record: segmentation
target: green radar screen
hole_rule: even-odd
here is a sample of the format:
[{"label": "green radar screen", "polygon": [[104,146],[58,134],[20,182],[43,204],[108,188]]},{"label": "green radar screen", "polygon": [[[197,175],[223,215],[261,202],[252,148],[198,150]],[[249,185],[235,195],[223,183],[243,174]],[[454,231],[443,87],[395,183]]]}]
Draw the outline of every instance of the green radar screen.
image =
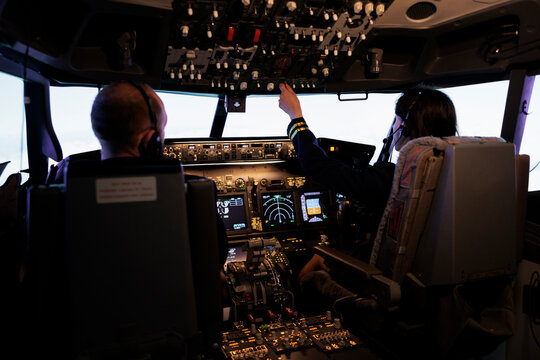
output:
[{"label": "green radar screen", "polygon": [[262,195],[262,207],[264,223],[267,227],[274,227],[294,224],[296,220],[295,215],[293,193],[268,193]]}]

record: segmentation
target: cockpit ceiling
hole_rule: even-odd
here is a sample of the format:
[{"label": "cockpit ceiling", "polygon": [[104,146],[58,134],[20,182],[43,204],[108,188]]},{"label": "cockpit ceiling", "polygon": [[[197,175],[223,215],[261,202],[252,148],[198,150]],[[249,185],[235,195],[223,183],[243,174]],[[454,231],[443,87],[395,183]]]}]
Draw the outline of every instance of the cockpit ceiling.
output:
[{"label": "cockpit ceiling", "polygon": [[299,92],[342,92],[395,90],[418,83],[447,86],[505,79],[513,68],[526,69],[531,74],[540,73],[540,0],[455,0],[451,1],[385,0],[370,1],[320,0],[242,0],[230,1],[208,0],[173,1],[125,0],[62,0],[47,2],[32,0],[7,0],[0,3],[0,52],[5,58],[38,71],[56,84],[101,84],[120,79],[140,80],[164,90],[215,93],[232,92],[264,94],[278,92],[277,83],[287,81]]}]

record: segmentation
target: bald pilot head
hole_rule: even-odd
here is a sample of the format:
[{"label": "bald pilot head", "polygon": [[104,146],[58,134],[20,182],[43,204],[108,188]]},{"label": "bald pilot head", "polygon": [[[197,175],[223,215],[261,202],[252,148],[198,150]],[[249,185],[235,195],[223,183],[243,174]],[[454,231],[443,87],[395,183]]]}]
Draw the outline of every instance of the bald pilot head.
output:
[{"label": "bald pilot head", "polygon": [[[91,113],[91,121],[93,130],[101,145],[101,155],[102,159],[118,157],[137,157],[142,156],[152,137],[157,131],[160,141],[164,140],[164,129],[167,122],[167,116],[162,101],[150,87],[144,84],[135,84],[123,81],[113,83],[102,89],[95,98]],[[149,100],[151,109],[150,110],[143,95],[139,90],[137,86],[146,94]],[[154,126],[150,112],[154,111],[156,122]]]}]

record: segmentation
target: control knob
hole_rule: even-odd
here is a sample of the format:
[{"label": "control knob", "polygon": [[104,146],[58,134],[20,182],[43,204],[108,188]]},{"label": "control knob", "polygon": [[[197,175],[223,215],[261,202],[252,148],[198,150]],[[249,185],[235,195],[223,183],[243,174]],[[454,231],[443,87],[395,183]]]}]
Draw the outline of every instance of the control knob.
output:
[{"label": "control knob", "polygon": [[241,189],[245,187],[246,183],[244,179],[242,178],[238,178],[235,180],[235,184],[236,188],[237,188]]},{"label": "control knob", "polygon": [[353,5],[353,10],[355,14],[357,14],[361,12],[363,8],[363,4],[362,1],[356,1]]},{"label": "control knob", "polygon": [[181,27],[181,31],[182,37],[187,37],[189,33],[189,27],[186,25],[184,25]]},{"label": "control knob", "polygon": [[377,15],[378,16],[382,16],[385,11],[385,5],[384,3],[380,3],[376,5],[375,11]]},{"label": "control knob", "polygon": [[287,9],[292,12],[292,11],[296,10],[297,6],[296,2],[294,1],[288,1],[286,4]]},{"label": "control knob", "polygon": [[373,2],[368,2],[365,7],[365,11],[368,15],[372,13],[373,12],[375,7],[374,6]]}]

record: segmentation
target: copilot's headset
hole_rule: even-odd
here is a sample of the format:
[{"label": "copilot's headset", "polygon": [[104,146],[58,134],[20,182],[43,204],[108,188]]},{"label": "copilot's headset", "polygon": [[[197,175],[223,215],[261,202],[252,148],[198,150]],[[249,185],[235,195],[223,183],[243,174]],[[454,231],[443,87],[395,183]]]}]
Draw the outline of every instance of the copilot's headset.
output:
[{"label": "copilot's headset", "polygon": [[[410,132],[410,126],[408,126],[411,112],[412,112],[413,108],[418,100],[422,93],[421,91],[418,91],[416,95],[409,106],[407,112],[405,116],[402,120],[402,124],[395,130],[393,132],[391,127],[390,132],[387,137],[383,139],[384,144],[385,143],[389,142],[392,137],[399,131],[401,130],[400,136],[407,137],[411,135]],[[392,127],[394,123],[393,121],[392,125]]]},{"label": "copilot's headset", "polygon": [[149,114],[151,123],[151,128],[154,132],[145,147],[143,140],[139,145],[139,152],[141,157],[151,159],[157,159],[162,157],[163,144],[162,144],[159,132],[158,132],[156,115],[152,107],[151,102],[148,96],[144,90],[141,86],[132,81],[128,81],[133,86],[140,92],[143,97],[148,109]]},{"label": "copilot's headset", "polygon": [[411,135],[410,132],[410,125],[406,125],[409,124],[410,115],[412,111],[420,96],[422,95],[422,91],[418,91],[415,96],[413,100],[409,106],[406,114],[402,124],[400,127],[402,130],[401,132],[401,136],[408,137]]},{"label": "copilot's headset", "polygon": [[396,120],[395,117],[390,128],[387,136],[383,140],[383,147],[379,156],[377,162],[386,162],[390,161],[391,155],[391,148],[393,136],[399,131],[401,130],[400,137],[408,137],[411,135],[410,130],[410,125],[407,125],[412,111],[418,99],[422,95],[422,91],[418,91],[415,96],[413,100],[409,106],[406,114],[401,125],[395,130],[393,130],[393,126]]}]

